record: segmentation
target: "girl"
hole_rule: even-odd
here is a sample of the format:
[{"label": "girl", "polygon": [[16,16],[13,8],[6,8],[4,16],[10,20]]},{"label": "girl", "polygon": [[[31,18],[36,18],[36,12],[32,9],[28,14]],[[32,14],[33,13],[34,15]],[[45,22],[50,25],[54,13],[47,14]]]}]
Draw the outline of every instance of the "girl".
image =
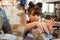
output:
[{"label": "girl", "polygon": [[[28,20],[25,27],[25,31],[24,40],[33,40],[32,37],[31,38],[32,35],[31,34],[33,30],[32,29],[40,28],[42,32],[46,32],[48,35],[49,33],[47,26],[42,24],[43,23],[39,22],[39,18],[41,17],[42,11],[41,12],[42,5],[38,6],[39,5],[35,5],[31,2],[30,1],[28,10],[29,22]],[[41,2],[40,4],[42,4]],[[30,36],[30,35],[31,35],[31,36]]]}]

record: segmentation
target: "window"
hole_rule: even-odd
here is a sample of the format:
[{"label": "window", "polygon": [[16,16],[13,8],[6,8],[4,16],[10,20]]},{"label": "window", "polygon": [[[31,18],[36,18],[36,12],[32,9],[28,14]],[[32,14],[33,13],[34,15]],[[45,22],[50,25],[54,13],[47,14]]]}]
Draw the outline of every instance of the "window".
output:
[{"label": "window", "polygon": [[47,14],[54,14],[54,4],[50,3],[51,4],[45,3],[43,3],[42,12],[42,13]]},{"label": "window", "polygon": [[49,4],[49,13],[53,13],[54,11],[54,4]]},{"label": "window", "polygon": [[43,3],[42,12],[43,13],[47,13],[48,11],[48,4],[47,3]]}]

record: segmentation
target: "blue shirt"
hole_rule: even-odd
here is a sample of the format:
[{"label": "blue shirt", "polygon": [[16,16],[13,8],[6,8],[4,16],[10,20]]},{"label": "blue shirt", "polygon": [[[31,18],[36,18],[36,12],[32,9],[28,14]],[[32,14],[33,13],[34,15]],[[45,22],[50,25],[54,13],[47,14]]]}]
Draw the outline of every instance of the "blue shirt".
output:
[{"label": "blue shirt", "polygon": [[2,16],[2,19],[3,25],[5,20],[6,15],[4,9],[0,8],[0,16]]},{"label": "blue shirt", "polygon": [[24,5],[26,4],[26,0],[21,0],[21,4]]},{"label": "blue shirt", "polygon": [[0,7],[0,15],[2,18],[2,24],[3,22],[2,28],[4,32],[5,33],[11,29],[9,28],[11,28],[6,16],[5,10],[4,9]]}]

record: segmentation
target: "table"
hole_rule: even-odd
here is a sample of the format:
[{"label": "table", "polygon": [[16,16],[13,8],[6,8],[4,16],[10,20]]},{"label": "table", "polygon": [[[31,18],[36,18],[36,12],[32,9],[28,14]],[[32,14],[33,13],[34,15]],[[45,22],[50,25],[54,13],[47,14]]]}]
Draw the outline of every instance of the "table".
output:
[{"label": "table", "polygon": [[17,36],[10,34],[0,34],[0,39],[2,40],[6,39],[4,40],[16,40]]}]

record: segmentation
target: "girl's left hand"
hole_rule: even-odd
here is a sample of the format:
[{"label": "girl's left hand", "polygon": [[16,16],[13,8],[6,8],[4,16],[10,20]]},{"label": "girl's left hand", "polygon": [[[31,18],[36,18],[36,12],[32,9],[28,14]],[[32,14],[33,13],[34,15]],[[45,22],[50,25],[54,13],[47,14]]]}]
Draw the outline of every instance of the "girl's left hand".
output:
[{"label": "girl's left hand", "polygon": [[54,28],[53,27],[55,23],[54,19],[50,18],[52,19],[46,21],[46,24],[50,30]]}]

